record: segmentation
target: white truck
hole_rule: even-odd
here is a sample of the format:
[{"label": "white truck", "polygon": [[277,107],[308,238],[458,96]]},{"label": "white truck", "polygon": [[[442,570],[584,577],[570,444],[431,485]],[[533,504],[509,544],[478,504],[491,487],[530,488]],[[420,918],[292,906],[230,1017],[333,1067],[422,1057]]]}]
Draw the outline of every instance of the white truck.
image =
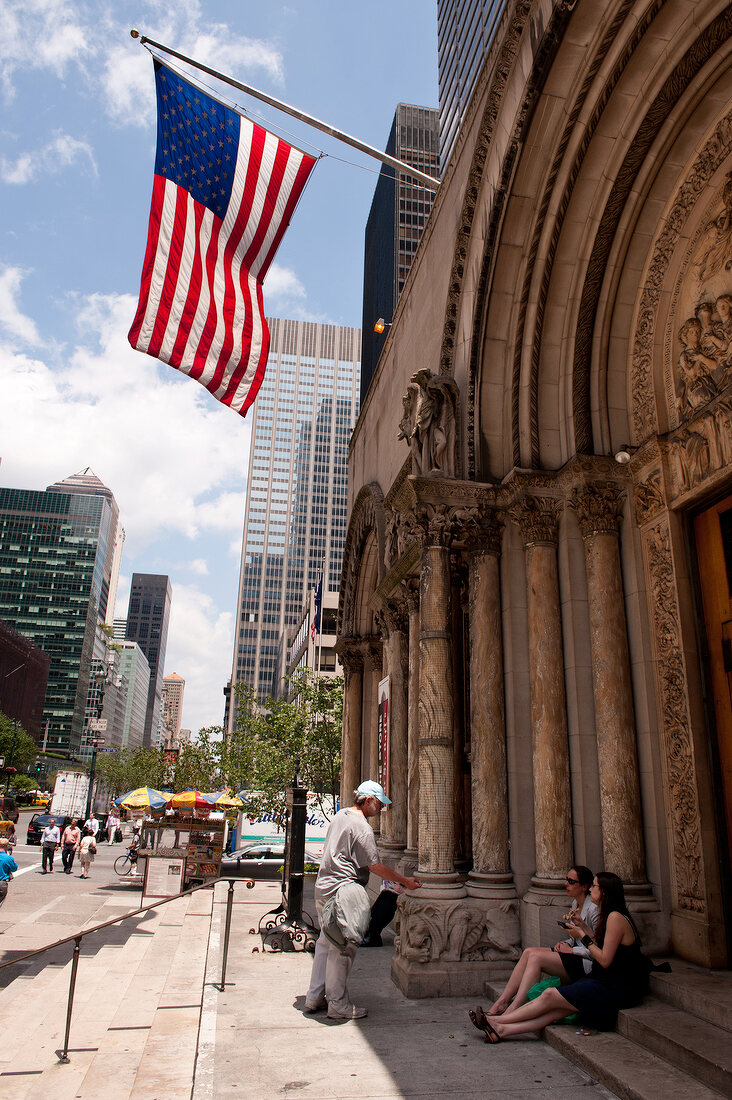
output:
[{"label": "white truck", "polygon": [[89,783],[89,777],[86,773],[78,771],[58,771],[53,794],[48,812],[59,817],[71,817],[82,818],[85,812]]}]

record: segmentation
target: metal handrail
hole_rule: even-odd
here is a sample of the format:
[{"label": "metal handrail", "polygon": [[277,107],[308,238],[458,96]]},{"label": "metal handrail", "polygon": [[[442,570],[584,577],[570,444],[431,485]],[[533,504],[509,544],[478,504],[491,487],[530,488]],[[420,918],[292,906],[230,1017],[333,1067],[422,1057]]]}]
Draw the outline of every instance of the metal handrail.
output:
[{"label": "metal handrail", "polygon": [[12,959],[0,964],[0,969],[13,965],[73,941],[75,945],[72,959],[64,1043],[63,1049],[55,1052],[62,1064],[69,1064],[68,1049],[73,1002],[81,943],[83,938],[105,928],[141,914],[204,889],[214,889],[217,883],[228,881],[227,904],[223,950],[221,982],[217,987],[222,993],[225,988],[225,979],[228,956],[228,944],[230,932],[235,881],[246,882],[247,889],[253,889],[255,884],[252,879],[241,879],[225,876],[211,882],[199,884],[179,893],[138,908],[120,916],[98,924]]}]

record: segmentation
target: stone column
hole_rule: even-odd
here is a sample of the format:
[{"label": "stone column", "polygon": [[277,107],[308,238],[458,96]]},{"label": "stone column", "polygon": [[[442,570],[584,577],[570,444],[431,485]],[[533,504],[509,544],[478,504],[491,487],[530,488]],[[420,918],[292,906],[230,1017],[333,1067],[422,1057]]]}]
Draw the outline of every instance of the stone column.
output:
[{"label": "stone column", "polygon": [[[365,678],[365,689],[369,694],[369,727],[367,736],[368,760],[367,774],[363,775],[362,779],[378,780],[378,700],[377,695],[378,683],[383,677],[383,645],[374,638],[365,643],[364,652],[365,669],[368,674]],[[375,833],[379,834],[381,830],[381,815],[368,819]]]},{"label": "stone column", "polygon": [[487,517],[479,532],[468,545],[470,552],[469,568],[470,690],[470,726],[473,868],[466,883],[469,896],[504,899],[517,897],[510,868],[506,760],[503,655],[499,561],[501,545],[501,525],[492,517]]},{"label": "stone column", "polygon": [[419,651],[420,614],[419,603],[419,580],[411,577],[406,584],[409,622],[408,651],[408,731],[407,735],[408,783],[407,827],[407,847],[405,857],[416,868],[418,856],[419,830]]},{"label": "stone column", "polygon": [[400,600],[390,600],[383,608],[383,618],[386,629],[384,644],[384,674],[390,677],[390,695],[388,795],[393,802],[382,816],[382,846],[400,854],[406,848],[407,814],[407,665],[406,605]]},{"label": "stone column", "polygon": [[353,793],[361,781],[363,681],[363,658],[353,639],[343,639],[338,642],[337,649],[340,661],[344,669],[345,679],[341,781],[341,806],[347,806],[352,803]]},{"label": "stone column", "polygon": [[[540,918],[540,908],[559,900],[551,895],[564,895],[564,878],[573,858],[570,775],[561,619],[557,559],[558,525],[562,502],[554,498],[526,495],[512,512],[520,527],[525,546],[527,579],[529,660],[531,683],[531,707],[536,870],[527,900],[538,906],[535,916]],[[546,937],[550,932],[556,939],[556,926],[550,930],[546,920],[539,919],[539,925],[527,928],[525,934]],[[554,913],[548,913],[548,924],[552,923]],[[545,942],[537,938],[528,942]]]},{"label": "stone column", "polygon": [[451,591],[449,538],[450,526],[448,509],[442,505],[433,507],[425,524],[421,561],[420,592],[419,787],[419,827],[418,874],[424,883],[419,898],[456,898],[464,896],[466,892],[454,870],[455,846],[454,823],[454,760],[453,756],[454,714],[451,618]]},{"label": "stone column", "polygon": [[612,483],[588,484],[571,492],[570,503],[578,517],[585,548],[595,713],[601,804],[604,867],[617,873],[628,885],[646,883],[639,777],[629,655],[618,535],[622,500],[621,489]]}]

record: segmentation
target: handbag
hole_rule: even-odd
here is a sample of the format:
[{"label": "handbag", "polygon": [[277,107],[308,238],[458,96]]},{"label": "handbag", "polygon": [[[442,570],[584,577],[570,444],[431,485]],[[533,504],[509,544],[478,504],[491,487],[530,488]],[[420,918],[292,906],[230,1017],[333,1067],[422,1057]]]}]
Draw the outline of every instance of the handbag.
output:
[{"label": "handbag", "polygon": [[97,850],[96,844],[93,840],[88,846],[88,850],[92,855],[96,854]]}]

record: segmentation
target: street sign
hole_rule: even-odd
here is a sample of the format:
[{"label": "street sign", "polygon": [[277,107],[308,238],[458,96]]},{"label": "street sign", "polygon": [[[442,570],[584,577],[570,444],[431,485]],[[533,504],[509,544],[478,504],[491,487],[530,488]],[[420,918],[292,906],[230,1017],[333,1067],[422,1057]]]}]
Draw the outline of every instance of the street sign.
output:
[{"label": "street sign", "polygon": [[88,722],[88,729],[93,732],[106,732],[108,720],[103,718],[96,719],[90,719]]},{"label": "street sign", "polygon": [[118,751],[117,748],[111,747],[107,747],[109,748],[99,748],[97,751],[101,753],[114,753]]}]

